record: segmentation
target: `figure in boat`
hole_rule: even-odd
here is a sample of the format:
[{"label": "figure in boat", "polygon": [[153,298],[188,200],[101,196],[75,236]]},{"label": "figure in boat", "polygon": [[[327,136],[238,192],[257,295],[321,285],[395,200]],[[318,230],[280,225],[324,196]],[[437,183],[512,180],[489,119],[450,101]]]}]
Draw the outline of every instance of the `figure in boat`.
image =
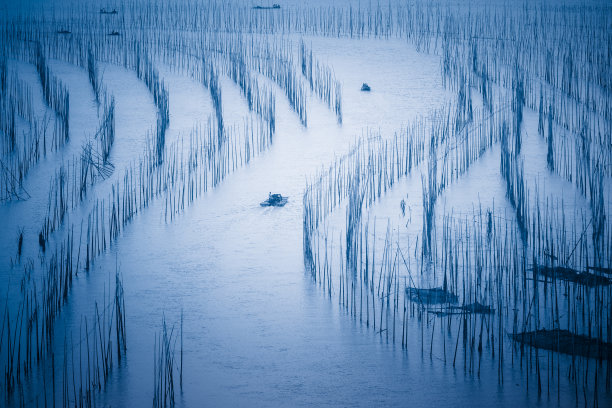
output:
[{"label": "figure in boat", "polygon": [[288,197],[284,197],[280,194],[274,193],[276,194],[272,194],[271,191],[267,200],[260,203],[260,205],[264,207],[269,206],[275,206],[280,207],[284,206],[287,202],[288,201]]}]

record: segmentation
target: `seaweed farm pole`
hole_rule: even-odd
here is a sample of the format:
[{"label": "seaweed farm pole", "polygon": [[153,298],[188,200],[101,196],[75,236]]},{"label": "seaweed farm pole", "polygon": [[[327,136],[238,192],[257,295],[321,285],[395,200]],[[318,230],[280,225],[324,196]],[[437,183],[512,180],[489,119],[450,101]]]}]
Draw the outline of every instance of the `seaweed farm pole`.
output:
[{"label": "seaweed farm pole", "polygon": [[[406,340],[407,335],[406,328],[406,302],[407,300],[405,295],[405,291],[404,289],[404,294],[402,298],[403,300],[403,310],[402,331],[402,347],[403,349],[406,345]],[[404,288],[406,287],[405,278],[404,280]]]},{"label": "seaweed farm pole", "polygon": [[460,333],[462,325],[460,324],[458,324],[458,328],[456,340],[456,345],[454,353],[453,364],[453,368],[455,368],[456,357],[457,355],[458,346],[460,335]]},{"label": "seaweed farm pole", "polygon": [[181,309],[181,325],[180,340],[181,344],[180,361],[180,386],[182,390],[183,382],[183,309]]},{"label": "seaweed farm pole", "polygon": [[396,278],[396,287],[394,299],[393,316],[393,342],[395,345],[395,337],[396,321],[397,299],[399,288],[399,283]]},{"label": "seaweed farm pole", "polygon": [[432,359],[433,345],[434,332],[435,332],[436,319],[434,316],[434,321],[432,329],[431,339],[430,344],[430,360]]},{"label": "seaweed farm pole", "polygon": [[53,351],[51,355],[52,357],[52,389],[53,407],[55,408],[56,403],[55,394],[55,354]]}]

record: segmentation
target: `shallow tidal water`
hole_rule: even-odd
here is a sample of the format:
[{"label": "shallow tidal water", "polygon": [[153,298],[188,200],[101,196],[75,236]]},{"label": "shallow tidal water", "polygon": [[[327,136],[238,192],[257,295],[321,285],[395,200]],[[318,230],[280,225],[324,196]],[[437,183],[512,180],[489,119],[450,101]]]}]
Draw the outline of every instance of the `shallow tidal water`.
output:
[{"label": "shallow tidal water", "polygon": [[[404,40],[305,37],[304,41],[333,71],[343,87],[343,124],[339,125],[333,112],[312,94],[308,100],[308,127],[303,127],[278,85],[268,82],[276,98],[276,131],[272,146],[244,167],[238,169],[169,221],[162,198],[139,213],[87,272],[79,273],[58,319],[55,336],[60,345],[67,330],[78,332],[84,314],[94,313],[95,302],[105,306],[118,269],[122,275],[125,294],[127,337],[127,354],[119,366],[113,367],[109,381],[95,397],[97,406],[148,406],[153,398],[155,341],[164,320],[173,333],[177,363],[181,358],[181,384],[175,388],[177,406],[437,406],[513,407],[520,406],[566,406],[565,400],[575,404],[574,389],[551,390],[539,397],[535,389],[526,388],[524,374],[518,364],[505,364],[503,385],[499,382],[497,361],[483,358],[478,375],[466,371],[462,360],[453,368],[451,334],[447,332],[431,341],[423,339],[420,322],[408,320],[408,350],[401,348],[399,334],[377,332],[339,305],[336,289],[331,297],[306,273],[302,249],[303,217],[302,195],[307,182],[349,150],[359,137],[372,133],[391,140],[395,131],[447,104],[455,95],[442,86],[438,55],[421,53]],[[17,296],[22,267],[14,264],[17,232],[23,227],[26,241],[23,258],[39,259],[40,254],[36,242],[37,231],[44,216],[50,176],[61,161],[78,153],[82,140],[96,131],[97,113],[86,70],[55,59],[50,63],[56,75],[69,85],[71,106],[75,107],[70,120],[72,139],[65,149],[42,161],[29,175],[26,184],[31,200],[0,205],[0,288],[6,288],[8,302]],[[133,73],[111,63],[103,63],[103,81],[116,100],[116,137],[111,156],[116,171],[111,178],[96,185],[90,194],[102,197],[112,191],[112,182],[145,150],[147,132],[155,126],[156,112],[151,94]],[[439,198],[440,211],[453,207],[457,214],[468,213],[476,206],[511,212],[499,173],[499,149],[494,147]],[[178,142],[214,113],[210,93],[201,83],[158,62],[154,62],[169,91],[170,121],[166,143]],[[420,233],[421,180],[419,171],[400,181],[368,212],[380,222],[380,240],[389,219],[407,227],[406,237]],[[240,126],[250,113],[238,86],[227,77],[220,77],[225,124]],[[546,155],[546,145],[536,138],[537,112],[527,111],[526,127],[532,130],[526,145],[531,156],[526,172],[531,178],[544,171],[536,163]],[[10,66],[36,90],[35,69],[29,64],[10,60]],[[290,197],[286,206],[279,208],[259,206],[271,191]],[[345,213],[343,208],[330,215],[330,231],[340,240]],[[579,197],[568,193],[568,208],[585,206]],[[569,186],[556,177],[547,188],[562,190]],[[33,95],[41,112],[45,109],[40,90]],[[87,213],[79,208],[69,214],[72,220]],[[408,202],[408,214],[400,214],[400,200]],[[359,91],[363,81],[373,88],[369,93]],[[302,36],[290,36],[286,38],[296,44]]]}]

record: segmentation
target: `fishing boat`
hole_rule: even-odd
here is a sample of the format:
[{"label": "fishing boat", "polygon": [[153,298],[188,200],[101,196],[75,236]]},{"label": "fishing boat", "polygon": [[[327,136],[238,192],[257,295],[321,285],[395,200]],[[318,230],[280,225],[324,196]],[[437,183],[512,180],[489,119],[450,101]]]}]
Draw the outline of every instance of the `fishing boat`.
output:
[{"label": "fishing boat", "polygon": [[267,200],[260,203],[261,206],[264,207],[273,206],[280,207],[284,206],[287,202],[288,201],[288,197],[287,196],[283,196],[280,194],[275,194],[269,193],[269,196]]},{"label": "fishing boat", "polygon": [[275,3],[271,6],[264,6],[258,5],[253,7],[253,9],[258,10],[267,10],[280,9],[281,7],[280,5]]}]

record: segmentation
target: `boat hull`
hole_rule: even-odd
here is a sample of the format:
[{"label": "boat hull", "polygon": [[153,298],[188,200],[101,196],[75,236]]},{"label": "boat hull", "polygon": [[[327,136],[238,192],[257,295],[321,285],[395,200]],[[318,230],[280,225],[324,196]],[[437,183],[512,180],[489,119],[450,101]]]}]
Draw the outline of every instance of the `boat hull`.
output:
[{"label": "boat hull", "polygon": [[271,202],[268,200],[265,201],[260,203],[260,206],[265,207],[273,206],[278,207],[283,207],[288,201],[288,197],[283,197],[280,201],[272,202]]}]

